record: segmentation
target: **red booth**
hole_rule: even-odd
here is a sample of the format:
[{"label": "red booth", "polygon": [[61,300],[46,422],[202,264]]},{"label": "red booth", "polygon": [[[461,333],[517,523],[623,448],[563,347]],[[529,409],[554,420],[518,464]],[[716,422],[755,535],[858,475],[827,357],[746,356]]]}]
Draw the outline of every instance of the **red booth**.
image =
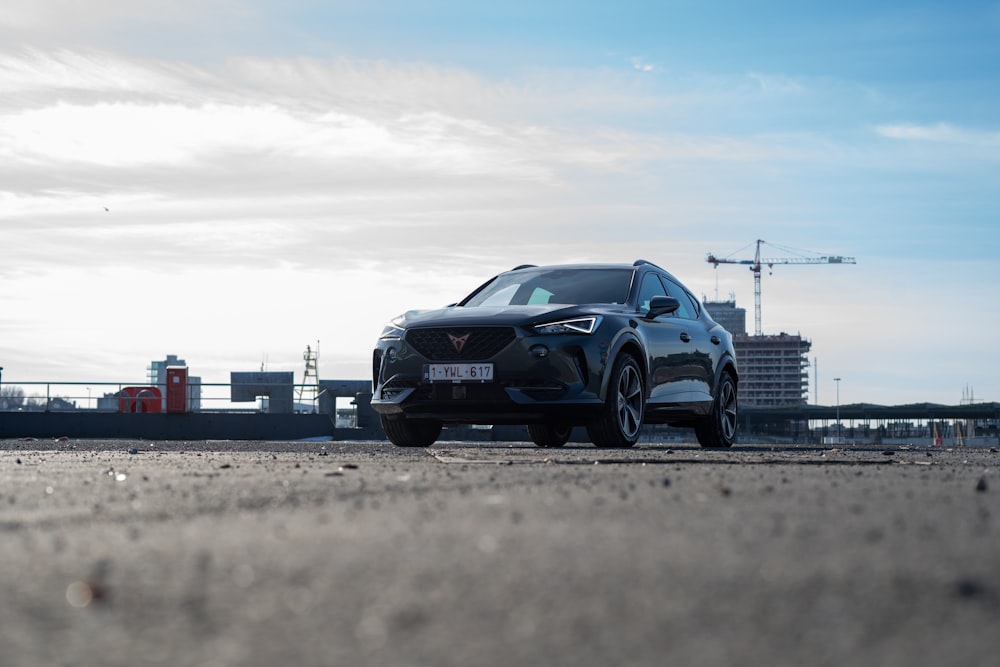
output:
[{"label": "red booth", "polygon": [[186,366],[168,366],[166,369],[166,409],[167,413],[184,413],[188,411],[188,370]]}]

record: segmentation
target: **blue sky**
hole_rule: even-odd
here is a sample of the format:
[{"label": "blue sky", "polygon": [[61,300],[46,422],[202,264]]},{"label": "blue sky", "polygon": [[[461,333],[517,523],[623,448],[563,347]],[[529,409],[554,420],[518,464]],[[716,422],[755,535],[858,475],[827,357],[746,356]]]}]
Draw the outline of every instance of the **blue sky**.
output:
[{"label": "blue sky", "polygon": [[753,314],[752,276],[740,267],[710,268],[704,256],[751,256],[754,239],[818,254],[856,256],[856,266],[780,266],[763,278],[763,330],[800,333],[814,342],[821,403],[833,403],[833,376],[841,376],[841,402],[958,402],[968,386],[980,400],[1000,400],[996,346],[1000,184],[1000,2],[885,2],[345,2],[210,0],[7,0],[0,12],[0,234],[6,257],[0,267],[0,359],[5,381],[142,381],[148,361],[177,353],[207,382],[226,382],[230,370],[301,370],[304,347],[321,341],[321,377],[366,378],[370,349],[383,321],[405,309],[451,303],[492,273],[522,263],[653,260],[674,272],[698,294],[734,297]]}]

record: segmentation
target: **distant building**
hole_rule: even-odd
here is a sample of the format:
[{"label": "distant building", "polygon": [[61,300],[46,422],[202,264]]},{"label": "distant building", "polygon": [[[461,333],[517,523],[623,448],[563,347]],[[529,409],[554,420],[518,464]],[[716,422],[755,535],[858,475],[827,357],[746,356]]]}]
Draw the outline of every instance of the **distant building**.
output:
[{"label": "distant building", "polygon": [[[186,361],[171,354],[161,361],[152,361],[147,371],[150,385],[158,387],[163,395],[163,410],[166,411],[167,366],[180,366],[187,367]],[[200,411],[201,407],[202,394],[201,377],[197,377],[188,375],[188,410],[194,412]]]},{"label": "distant building", "polygon": [[732,334],[735,335],[739,334],[746,335],[747,331],[746,326],[746,310],[736,306],[735,300],[732,299],[728,301],[723,301],[711,302],[705,301],[703,305],[715,321]]},{"label": "distant building", "polygon": [[291,414],[295,411],[294,396],[294,375],[292,371],[282,372],[242,372],[232,371],[230,375],[230,401],[235,402],[256,402],[259,398],[264,398],[265,412],[273,414]]},{"label": "distant building", "polygon": [[45,403],[41,403],[39,407],[44,407],[44,411],[74,411],[78,409],[78,407],[75,401],[70,401],[64,398],[58,397],[53,397],[48,399]]},{"label": "distant building", "polygon": [[803,405],[807,403],[809,386],[809,365],[808,354],[812,343],[798,335],[786,334],[753,336],[748,334],[746,328],[746,309],[736,307],[735,300],[716,302],[705,302],[704,306],[715,320],[732,334],[740,377],[738,395],[741,407],[777,407]]},{"label": "distant building", "polygon": [[811,342],[798,335],[782,334],[754,336],[745,334],[734,335],[734,343],[740,375],[739,392],[741,405],[751,407],[777,407],[803,405],[807,403],[809,384],[808,372],[809,364],[807,354],[811,348]]}]

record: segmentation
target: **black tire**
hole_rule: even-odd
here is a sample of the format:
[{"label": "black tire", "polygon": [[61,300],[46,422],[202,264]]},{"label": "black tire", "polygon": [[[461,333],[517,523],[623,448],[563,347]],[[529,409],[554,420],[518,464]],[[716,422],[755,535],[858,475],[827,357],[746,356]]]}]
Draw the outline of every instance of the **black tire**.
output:
[{"label": "black tire", "polygon": [[732,446],[736,440],[738,406],[737,399],[737,384],[730,373],[724,372],[720,378],[716,391],[711,416],[694,426],[697,439],[700,445],[707,448],[727,448]]},{"label": "black tire", "polygon": [[635,358],[628,354],[623,354],[615,361],[602,414],[597,420],[587,425],[588,436],[595,446],[602,448],[631,448],[637,441],[642,424],[645,406],[645,393],[641,369]]},{"label": "black tire", "polygon": [[533,443],[539,447],[550,448],[563,447],[568,441],[572,430],[572,426],[567,424],[546,424],[529,424],[527,427],[529,435]]},{"label": "black tire", "polygon": [[389,439],[394,445],[402,447],[430,447],[438,438],[442,429],[441,422],[429,420],[409,419],[404,416],[392,416],[380,415],[380,420],[383,430]]}]

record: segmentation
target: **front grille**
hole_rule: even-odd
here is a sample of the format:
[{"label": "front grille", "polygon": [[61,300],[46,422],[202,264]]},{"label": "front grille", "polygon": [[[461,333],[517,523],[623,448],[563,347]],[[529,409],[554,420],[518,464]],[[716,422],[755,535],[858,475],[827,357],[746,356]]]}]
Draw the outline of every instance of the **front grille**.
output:
[{"label": "front grille", "polygon": [[418,386],[419,382],[417,378],[394,378],[384,383],[381,387],[380,394],[381,400],[393,400],[405,390],[414,388]]},{"label": "front grille", "polygon": [[408,330],[404,339],[413,349],[426,358],[435,361],[480,361],[490,359],[509,345],[517,337],[512,327],[471,327],[469,328],[421,328]]}]

